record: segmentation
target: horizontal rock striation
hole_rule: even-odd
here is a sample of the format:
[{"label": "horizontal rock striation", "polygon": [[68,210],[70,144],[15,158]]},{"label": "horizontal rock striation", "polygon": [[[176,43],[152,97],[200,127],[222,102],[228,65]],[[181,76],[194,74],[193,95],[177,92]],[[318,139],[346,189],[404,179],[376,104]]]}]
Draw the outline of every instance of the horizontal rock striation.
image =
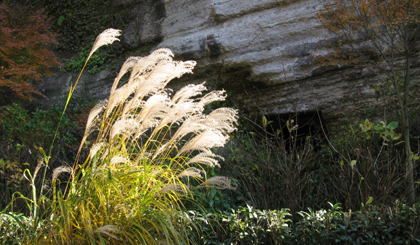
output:
[{"label": "horizontal rock striation", "polygon": [[[384,79],[375,68],[362,65],[356,66],[322,65],[315,59],[331,53],[334,39],[322,28],[316,14],[321,5],[318,0],[186,0],[179,1],[170,0],[114,0],[113,11],[126,13],[132,20],[123,31],[122,43],[129,50],[128,55],[144,55],[157,48],[165,47],[173,50],[176,59],[192,59],[198,61],[194,73],[172,83],[174,88],[190,83],[199,83],[206,81],[210,88],[224,88],[230,93],[233,103],[246,115],[260,116],[320,110],[328,127],[338,126],[340,118],[355,120],[363,117],[365,110],[384,102],[378,99],[372,86]],[[95,96],[106,97],[115,75],[116,71],[104,71],[94,75],[83,75],[78,90]],[[71,81],[76,80],[68,74],[62,74],[52,79],[58,82],[43,85],[44,92],[51,98],[65,96]]]}]

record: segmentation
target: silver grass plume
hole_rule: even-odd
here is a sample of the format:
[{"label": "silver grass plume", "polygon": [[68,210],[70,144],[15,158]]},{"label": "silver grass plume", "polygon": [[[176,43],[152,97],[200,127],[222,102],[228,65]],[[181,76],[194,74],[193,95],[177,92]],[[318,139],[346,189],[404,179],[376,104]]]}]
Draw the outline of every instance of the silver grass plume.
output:
[{"label": "silver grass plume", "polygon": [[[155,128],[155,131],[159,130],[166,125],[180,122],[186,118],[190,118],[190,116],[195,115],[201,114],[204,109],[202,106],[197,103],[191,98],[202,94],[203,91],[207,90],[203,82],[202,84],[196,85],[191,84],[184,87],[179,90],[172,98],[171,102],[172,104],[165,116],[160,121],[159,126]],[[181,134],[181,129],[175,137],[174,135],[172,142]],[[185,129],[188,126],[184,126]]]},{"label": "silver grass plume", "polygon": [[114,123],[111,129],[110,134],[111,139],[115,139],[117,135],[124,135],[129,136],[134,133],[138,131],[139,126],[140,126],[138,121],[136,119],[130,118],[124,118],[119,120]]},{"label": "silver grass plume", "polygon": [[[38,159],[38,163],[34,171],[33,179],[35,180],[37,175],[39,171],[42,167],[46,166],[45,161],[44,163],[44,158],[40,157]],[[23,176],[28,180],[29,180],[25,175]]]},{"label": "silver grass plume", "polygon": [[203,85],[206,83],[201,83],[203,84],[194,85],[196,84],[191,84],[187,85],[176,92],[177,93],[173,96],[172,101],[174,103],[181,103],[187,99],[189,99],[198,95],[201,95],[203,91],[205,91],[208,89]]},{"label": "silver grass plume", "polygon": [[[119,82],[122,77],[130,70],[140,61],[144,58],[141,57],[129,57],[124,63],[120,70],[119,74],[118,75],[115,79],[112,87],[111,90],[110,94],[113,94],[118,85]],[[131,79],[130,80],[131,82]]]},{"label": "silver grass plume", "polygon": [[149,56],[145,57],[130,57],[126,60],[121,69],[117,77],[114,81],[111,91],[111,95],[117,87],[120,80],[123,76],[125,74],[131,69],[131,74],[129,79],[129,83],[131,83],[148,72],[150,72],[157,65],[161,62],[171,62],[173,55],[172,51],[168,49],[158,49],[150,54]]},{"label": "silver grass plume", "polygon": [[217,176],[210,178],[205,181],[198,186],[196,187],[198,188],[202,188],[206,187],[207,188],[226,189],[235,189],[236,187],[232,182],[232,180],[231,179],[224,176]]},{"label": "silver grass plume", "polygon": [[[129,101],[124,109],[125,112],[132,108],[136,101],[141,100],[146,96],[151,95],[162,92],[168,82],[175,78],[179,77],[186,73],[192,73],[192,70],[196,64],[195,61],[176,62],[171,60],[171,62],[167,61],[163,62],[159,65],[157,65],[149,72],[144,74],[140,77],[135,77],[133,80],[134,83],[139,83],[139,88],[136,92],[131,100]],[[130,80],[128,84],[131,84],[131,80]],[[169,57],[167,58],[173,59]]]},{"label": "silver grass plume", "polygon": [[233,126],[236,122],[238,117],[237,115],[237,111],[235,109],[229,108],[218,108],[213,111],[207,116],[205,121],[204,122],[205,125],[212,128],[218,129],[222,129],[229,133],[233,132],[237,128]]},{"label": "silver grass plume", "polygon": [[[93,107],[90,112],[87,119],[85,131],[82,142],[88,137],[90,133],[92,133],[97,125],[100,121],[100,113],[105,109],[106,105],[108,102],[108,100],[103,100],[99,102],[98,103],[98,104]],[[99,129],[98,126],[97,129]]]},{"label": "silver grass plume", "polygon": [[182,101],[184,102],[177,103],[172,105],[168,110],[165,116],[160,120],[159,125],[155,128],[155,132],[159,130],[165,126],[171,124],[177,124],[181,122],[187,118],[202,111],[200,107],[197,107],[196,103],[192,101]]},{"label": "silver grass plume", "polygon": [[112,159],[110,161],[110,165],[113,166],[117,165],[119,163],[130,163],[130,160],[126,157],[120,156],[119,155],[112,157]]},{"label": "silver grass plume", "polygon": [[201,179],[203,178],[203,173],[205,176],[206,172],[204,170],[193,167],[191,167],[186,169],[178,175],[179,178],[184,177],[193,177]]},{"label": "silver grass plume", "polygon": [[71,168],[67,166],[62,166],[55,168],[53,171],[52,177],[52,181],[56,180],[60,174],[65,172],[67,173],[71,173],[73,172],[72,168]]},{"label": "silver grass plume", "polygon": [[104,142],[101,142],[93,144],[90,150],[90,156],[93,158],[99,150],[100,150],[106,146],[106,143]]},{"label": "silver grass plume", "polygon": [[195,150],[200,151],[207,153],[211,153],[211,149],[214,148],[219,147],[223,147],[227,141],[229,137],[228,135],[222,133],[221,131],[213,129],[207,129],[188,141],[178,152],[177,156],[180,156],[187,152],[191,152]]},{"label": "silver grass plume", "polygon": [[170,106],[170,104],[169,97],[164,93],[160,94],[156,94],[152,96],[144,103],[143,107],[139,113],[138,116],[143,121],[152,121],[153,119],[160,118],[164,117]]},{"label": "silver grass plume", "polygon": [[220,167],[220,166],[217,159],[216,158],[223,160],[224,158],[211,152],[202,152],[198,154],[190,159],[186,164],[186,165],[190,165],[194,163],[205,165],[207,165],[211,167]]},{"label": "silver grass plume", "polygon": [[204,107],[204,106],[214,102],[217,101],[223,101],[226,99],[226,95],[224,95],[225,91],[223,90],[219,90],[221,91],[212,91],[209,93],[203,96],[198,103],[202,106]]},{"label": "silver grass plume", "polygon": [[117,37],[121,35],[121,30],[114,29],[110,28],[111,29],[107,29],[97,36],[97,37],[92,48],[87,60],[89,60],[93,53],[99,48],[104,45],[108,45],[113,43],[115,41],[119,40]]},{"label": "silver grass plume", "polygon": [[108,104],[106,108],[106,117],[110,116],[114,108],[118,105],[125,102],[130,95],[136,92],[138,84],[125,84],[125,85],[119,88],[113,92],[110,96]]},{"label": "silver grass plume", "polygon": [[184,194],[187,192],[184,186],[175,184],[170,184],[163,187],[163,188],[158,191],[158,193],[167,193],[174,192]]},{"label": "silver grass plume", "polygon": [[[168,49],[159,49],[146,57],[130,57],[124,64],[114,82],[109,99],[103,114],[103,105],[93,112],[86,135],[94,129],[100,115],[105,115],[100,118],[107,121],[101,123],[101,132],[98,142],[108,142],[95,144],[91,150],[91,157],[100,153],[102,159],[109,158],[111,166],[126,163],[138,165],[145,161],[158,163],[163,159],[170,156],[182,166],[186,168],[178,177],[189,177],[201,178],[205,173],[193,166],[207,165],[212,167],[219,166],[218,161],[223,158],[211,152],[211,148],[224,146],[229,138],[228,134],[234,130],[237,118],[236,110],[228,108],[220,108],[207,115],[203,113],[206,105],[216,101],[222,101],[226,99],[225,91],[213,91],[201,96],[207,89],[204,84],[188,85],[177,91],[172,97],[165,87],[172,79],[177,78],[186,73],[191,73],[196,63],[195,61],[173,61],[173,53]],[[212,186],[226,188],[232,183],[226,178],[213,178],[203,182],[202,186]],[[160,193],[172,191],[185,193],[185,186],[169,184],[161,189]],[[128,81],[120,87],[120,81],[127,72],[131,72]],[[130,149],[137,149],[136,154],[126,156]],[[175,125],[179,126],[175,133],[169,130]],[[178,149],[180,142],[184,142],[182,148]]]},{"label": "silver grass plume", "polygon": [[108,236],[113,238],[114,239],[119,240],[117,236],[111,233],[118,233],[120,232],[118,228],[114,225],[106,225],[101,227],[100,227],[96,229],[96,232],[99,233],[104,234]]},{"label": "silver grass plume", "polygon": [[182,123],[178,130],[175,133],[171,138],[156,151],[154,157],[152,158],[155,158],[162,153],[169,149],[170,146],[176,145],[179,140],[185,136],[191,133],[197,134],[203,131],[207,128],[202,122],[203,122],[203,116],[199,114],[197,115],[193,115],[189,117],[184,121]]}]

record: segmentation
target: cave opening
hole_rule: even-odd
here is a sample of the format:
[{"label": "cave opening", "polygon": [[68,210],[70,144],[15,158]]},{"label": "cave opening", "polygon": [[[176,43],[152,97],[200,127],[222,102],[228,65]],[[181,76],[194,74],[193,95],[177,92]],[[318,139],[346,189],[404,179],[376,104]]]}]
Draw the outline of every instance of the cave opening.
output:
[{"label": "cave opening", "polygon": [[265,115],[263,121],[265,120],[266,125],[265,129],[267,137],[274,141],[277,146],[284,147],[286,151],[291,152],[302,148],[306,146],[311,146],[316,152],[322,149],[321,145],[326,142],[326,138],[328,134],[322,114],[320,111],[308,111],[304,112],[300,112],[283,114],[269,115]]}]

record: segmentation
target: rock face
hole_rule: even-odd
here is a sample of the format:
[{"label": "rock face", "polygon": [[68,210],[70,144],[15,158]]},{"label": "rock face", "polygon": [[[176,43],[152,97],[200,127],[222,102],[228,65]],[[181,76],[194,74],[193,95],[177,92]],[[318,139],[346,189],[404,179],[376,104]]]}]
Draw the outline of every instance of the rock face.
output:
[{"label": "rock face", "polygon": [[[320,111],[328,127],[337,126],[339,118],[356,119],[363,116],[363,111],[381,102],[376,99],[375,90],[369,87],[382,79],[376,70],[370,67],[323,66],[315,61],[316,57],[325,55],[331,52],[331,39],[326,37],[328,33],[322,28],[316,16],[317,11],[321,6],[319,0],[154,0],[113,0],[113,11],[126,13],[132,20],[123,31],[122,43],[130,51],[128,55],[146,55],[155,49],[163,47],[170,48],[175,54],[175,59],[185,60],[192,59],[198,62],[193,75],[185,75],[181,80],[173,81],[172,86],[176,88],[187,83],[201,83],[205,80],[208,87],[227,90],[236,106],[246,115],[270,115]],[[104,71],[94,75],[83,75],[77,90],[92,96],[106,97],[117,71]],[[52,83],[45,83],[42,88],[50,99],[66,96],[71,82],[76,80],[75,74],[58,74]]]}]

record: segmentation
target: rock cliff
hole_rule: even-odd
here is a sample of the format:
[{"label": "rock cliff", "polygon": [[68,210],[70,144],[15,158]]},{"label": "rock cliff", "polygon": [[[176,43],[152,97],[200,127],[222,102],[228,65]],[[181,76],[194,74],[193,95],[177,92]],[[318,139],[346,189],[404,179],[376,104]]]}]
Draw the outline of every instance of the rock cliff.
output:
[{"label": "rock cliff", "polygon": [[[376,99],[375,91],[371,86],[382,79],[376,70],[367,66],[356,67],[332,65],[320,65],[315,58],[332,52],[332,39],[321,26],[316,16],[317,11],[321,6],[318,0],[138,0],[113,0],[112,12],[127,14],[132,21],[123,29],[122,42],[129,55],[146,55],[152,50],[163,47],[170,48],[175,54],[175,59],[192,59],[198,61],[193,75],[184,76],[182,80],[173,81],[172,86],[176,88],[186,83],[200,83],[204,81],[211,88],[224,89],[228,91],[234,104],[246,115],[271,115],[320,111],[328,127],[334,127],[340,118],[353,120],[363,116],[364,111],[382,102]],[[78,90],[91,96],[106,97],[117,71],[103,71],[95,75],[83,74]],[[42,88],[50,99],[66,96],[71,82],[75,80],[75,74],[59,74],[51,79],[54,83],[43,83]]]}]

